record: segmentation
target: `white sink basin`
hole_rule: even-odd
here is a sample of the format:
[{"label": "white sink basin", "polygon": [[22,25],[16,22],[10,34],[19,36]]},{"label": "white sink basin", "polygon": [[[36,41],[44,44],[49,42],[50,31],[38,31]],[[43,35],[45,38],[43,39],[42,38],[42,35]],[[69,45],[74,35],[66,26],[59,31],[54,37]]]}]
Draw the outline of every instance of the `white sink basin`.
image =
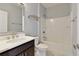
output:
[{"label": "white sink basin", "polygon": [[30,38],[24,38],[26,37],[22,38],[18,38],[7,41],[7,43],[17,43],[21,42],[25,40],[28,40]]},{"label": "white sink basin", "polygon": [[23,40],[21,39],[12,39],[14,40],[10,40],[5,43],[12,43],[21,42]]},{"label": "white sink basin", "polygon": [[4,40],[0,40],[0,44],[5,43],[10,40],[6,40],[2,39]]},{"label": "white sink basin", "polygon": [[26,37],[13,39],[5,40],[0,40],[0,44],[7,43],[18,43],[31,40],[32,38],[33,37],[26,36]]}]

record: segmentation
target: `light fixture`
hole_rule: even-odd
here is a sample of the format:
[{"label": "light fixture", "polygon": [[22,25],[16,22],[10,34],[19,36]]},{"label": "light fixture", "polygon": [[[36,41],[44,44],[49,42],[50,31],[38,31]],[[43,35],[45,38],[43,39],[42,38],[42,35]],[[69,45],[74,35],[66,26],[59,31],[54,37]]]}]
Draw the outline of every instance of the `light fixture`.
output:
[{"label": "light fixture", "polygon": [[55,19],[50,19],[50,22],[53,22],[54,20]]}]

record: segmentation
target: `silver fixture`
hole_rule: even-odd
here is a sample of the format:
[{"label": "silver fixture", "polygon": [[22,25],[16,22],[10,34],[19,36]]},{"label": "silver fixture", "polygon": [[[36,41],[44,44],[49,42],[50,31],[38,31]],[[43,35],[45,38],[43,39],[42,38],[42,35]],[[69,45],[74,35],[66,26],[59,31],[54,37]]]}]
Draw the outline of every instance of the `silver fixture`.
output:
[{"label": "silver fixture", "polygon": [[29,15],[28,18],[31,19],[38,21],[38,19],[41,18],[35,15]]},{"label": "silver fixture", "polygon": [[73,44],[74,49],[79,49],[79,44]]},{"label": "silver fixture", "polygon": [[23,7],[24,7],[24,3],[17,3],[18,6]]},{"label": "silver fixture", "polygon": [[75,22],[77,18],[77,16],[75,16],[74,18],[73,16],[72,22]]},{"label": "silver fixture", "polygon": [[21,3],[19,4],[23,5],[25,4]]},{"label": "silver fixture", "polygon": [[23,24],[17,23],[11,23],[17,25],[21,25]]}]

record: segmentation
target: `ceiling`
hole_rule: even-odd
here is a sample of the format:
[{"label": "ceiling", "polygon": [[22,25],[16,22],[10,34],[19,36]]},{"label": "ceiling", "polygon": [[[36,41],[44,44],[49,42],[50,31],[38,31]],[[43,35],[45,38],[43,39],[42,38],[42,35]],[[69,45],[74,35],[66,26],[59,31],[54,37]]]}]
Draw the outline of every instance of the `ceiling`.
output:
[{"label": "ceiling", "polygon": [[63,4],[61,3],[42,3],[42,5],[46,8],[52,7],[53,6]]}]

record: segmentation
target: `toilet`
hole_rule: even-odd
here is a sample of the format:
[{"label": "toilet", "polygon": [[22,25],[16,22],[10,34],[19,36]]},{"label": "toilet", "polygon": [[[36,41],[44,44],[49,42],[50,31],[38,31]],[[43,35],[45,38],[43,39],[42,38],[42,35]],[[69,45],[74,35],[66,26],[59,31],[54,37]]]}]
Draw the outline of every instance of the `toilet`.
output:
[{"label": "toilet", "polygon": [[46,56],[46,52],[48,47],[47,45],[43,43],[39,43],[39,38],[36,38],[35,41],[35,56]]}]

